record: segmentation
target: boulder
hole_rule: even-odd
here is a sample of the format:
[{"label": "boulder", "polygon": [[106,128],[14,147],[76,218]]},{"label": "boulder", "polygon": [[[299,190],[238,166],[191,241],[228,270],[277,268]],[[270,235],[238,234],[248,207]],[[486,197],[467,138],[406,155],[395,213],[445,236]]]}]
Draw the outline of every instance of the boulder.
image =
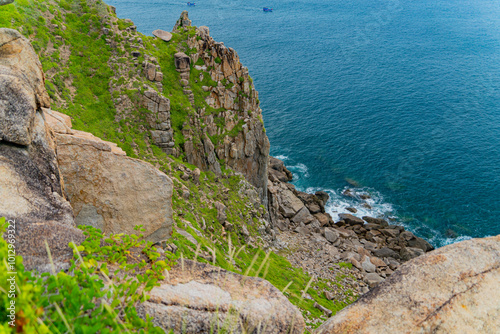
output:
[{"label": "boulder", "polygon": [[330,228],[326,227],[328,228],[325,228],[324,233],[325,238],[331,243],[335,243],[339,237],[339,233],[334,229]]},{"label": "boulder", "polygon": [[7,29],[0,29],[0,199],[0,217],[4,217],[15,222],[16,237],[18,241],[16,248],[17,254],[23,256],[25,267],[29,270],[36,269],[40,271],[50,271],[50,264],[45,242],[48,241],[56,271],[67,268],[73,252],[68,246],[70,241],[81,242],[84,238],[82,232],[75,228],[72,209],[64,195],[62,178],[57,164],[56,151],[53,135],[47,125],[42,112],[42,107],[49,105],[48,96],[45,90],[44,76],[37,56],[28,41],[15,30]]},{"label": "boulder", "polygon": [[190,67],[191,60],[189,56],[182,52],[179,52],[174,54],[174,57],[176,69],[181,70],[189,70],[189,65]]},{"label": "boulder", "polygon": [[0,0],[0,6],[10,4],[14,2],[16,0]]},{"label": "boulder", "polygon": [[395,259],[399,259],[400,257],[400,255],[391,249],[387,247],[384,247],[380,249],[374,251],[375,256],[380,257],[378,258],[391,257]]},{"label": "boulder", "polygon": [[353,304],[339,312],[316,330],[315,334],[335,333],[496,333],[500,327],[500,288],[500,236],[469,240],[443,247],[405,263],[386,280]]},{"label": "boulder", "polygon": [[363,216],[362,219],[366,221],[368,223],[373,224],[377,224],[383,226],[381,227],[385,227],[389,226],[388,222],[386,220],[379,218],[375,218],[367,216]]},{"label": "boulder", "polygon": [[265,333],[271,334],[286,333],[303,333],[305,326],[304,320],[299,310],[277,289],[268,282],[260,278],[242,276],[210,265],[185,260],[183,264],[174,266],[169,272],[169,280],[152,289],[149,300],[138,306],[138,314],[144,317],[146,313],[153,318],[153,323],[168,332],[172,330],[176,333]]},{"label": "boulder", "polygon": [[426,252],[433,250],[434,248],[430,243],[423,239],[419,237],[415,237],[415,238],[408,241],[408,244],[410,247],[422,249],[425,253]]},{"label": "boulder", "polygon": [[164,41],[169,42],[172,38],[172,34],[169,32],[159,29],[152,31],[152,33],[153,35],[163,40]]},{"label": "boulder", "polygon": [[357,217],[350,214],[339,214],[339,218],[349,225],[364,225],[365,221],[364,223],[363,219]]},{"label": "boulder", "polygon": [[148,163],[127,157],[124,152],[113,143],[106,142],[88,133],[73,130],[73,134],[56,133],[59,166],[65,181],[65,190],[74,210],[76,225],[91,225],[102,230],[106,233],[122,233],[133,234],[135,225],[142,225],[146,229],[143,233],[147,241],[158,242],[166,239],[170,236],[172,229],[172,205],[171,201],[173,188],[172,181],[164,174]]},{"label": "boulder", "polygon": [[297,212],[301,210],[304,206],[303,202],[293,194],[293,192],[289,190],[283,190],[279,195],[279,209],[285,218],[290,218],[294,216]]},{"label": "boulder", "polygon": [[290,220],[293,222],[297,224],[301,222],[307,225],[308,224],[314,221],[315,219],[310,213],[308,209],[304,206],[301,210],[297,212],[297,214]]}]

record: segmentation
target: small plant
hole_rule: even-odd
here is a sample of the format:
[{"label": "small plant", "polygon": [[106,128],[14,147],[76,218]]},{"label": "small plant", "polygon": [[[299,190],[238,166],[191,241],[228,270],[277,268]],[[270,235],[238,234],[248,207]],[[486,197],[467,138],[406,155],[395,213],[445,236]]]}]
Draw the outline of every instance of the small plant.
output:
[{"label": "small plant", "polygon": [[222,59],[218,57],[216,57],[214,61],[216,62],[214,63],[221,64],[222,63]]}]

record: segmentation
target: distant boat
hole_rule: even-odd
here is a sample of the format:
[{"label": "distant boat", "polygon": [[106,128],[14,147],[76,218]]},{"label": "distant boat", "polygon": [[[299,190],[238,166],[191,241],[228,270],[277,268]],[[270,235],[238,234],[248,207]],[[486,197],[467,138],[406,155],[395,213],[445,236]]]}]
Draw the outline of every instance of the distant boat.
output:
[{"label": "distant boat", "polygon": [[193,2],[187,2],[187,5],[190,6],[194,6],[197,5]]},{"label": "distant boat", "polygon": [[265,12],[271,12],[274,10],[272,8],[264,7],[263,10]]}]

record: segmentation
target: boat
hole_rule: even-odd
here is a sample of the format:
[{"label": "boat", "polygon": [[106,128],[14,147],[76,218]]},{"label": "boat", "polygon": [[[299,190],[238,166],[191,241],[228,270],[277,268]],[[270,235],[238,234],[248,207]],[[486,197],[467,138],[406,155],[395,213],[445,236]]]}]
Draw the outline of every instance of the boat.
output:
[{"label": "boat", "polygon": [[187,2],[187,5],[190,6],[194,6],[197,5],[193,2]]},{"label": "boat", "polygon": [[267,7],[263,7],[263,11],[266,12],[271,12],[274,10],[271,8]]}]

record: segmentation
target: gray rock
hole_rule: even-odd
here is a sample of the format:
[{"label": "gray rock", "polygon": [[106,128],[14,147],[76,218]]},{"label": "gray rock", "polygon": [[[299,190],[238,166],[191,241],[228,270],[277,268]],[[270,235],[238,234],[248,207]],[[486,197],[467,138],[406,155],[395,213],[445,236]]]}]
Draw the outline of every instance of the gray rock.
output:
[{"label": "gray rock", "polygon": [[373,252],[375,256],[380,257],[378,258],[391,257],[397,259],[401,258],[400,257],[400,255],[391,249],[386,247],[384,247],[382,248]]},{"label": "gray rock", "polygon": [[161,282],[161,286],[152,288],[150,300],[138,306],[138,314],[144,318],[146,313],[153,318],[153,323],[168,332],[172,330],[176,333],[253,333],[272,334],[287,333],[296,334],[303,333],[305,326],[304,320],[300,312],[279,290],[263,279],[243,276],[209,265],[186,260],[181,264],[176,265],[169,272],[169,281]]},{"label": "gray rock", "polygon": [[366,256],[365,255],[365,259],[361,263],[361,267],[368,273],[374,273],[376,270],[376,266],[370,261],[370,257]]},{"label": "gray rock", "polygon": [[384,281],[384,279],[377,274],[375,273],[370,273],[366,274],[363,280],[371,287],[369,288],[373,288]]},{"label": "gray rock", "polygon": [[218,220],[220,224],[224,224],[225,220],[226,222],[227,216],[226,211],[227,209],[225,205],[219,202],[215,202],[215,204],[214,205],[217,211],[217,220]]},{"label": "gray rock", "polygon": [[337,231],[331,228],[327,228],[329,227],[325,228],[324,235],[327,240],[331,243],[335,243],[339,237],[339,235]]},{"label": "gray rock", "polygon": [[415,258],[424,254],[424,252],[422,249],[418,248],[406,247],[402,247],[400,253],[401,259],[405,261]]},{"label": "gray rock", "polygon": [[1,6],[13,3],[15,0],[0,0],[0,6]]},{"label": "gray rock", "polygon": [[380,225],[384,227],[390,226],[386,220],[379,218],[375,218],[367,216],[364,216],[362,217],[367,223]]},{"label": "gray rock", "polygon": [[163,40],[164,41],[169,42],[172,38],[172,34],[169,32],[159,29],[152,31],[152,33],[153,35]]},{"label": "gray rock", "polygon": [[301,210],[297,212],[297,214],[290,220],[293,222],[297,224],[301,222],[307,225],[315,220],[313,216],[310,213],[308,209],[304,206]]}]

